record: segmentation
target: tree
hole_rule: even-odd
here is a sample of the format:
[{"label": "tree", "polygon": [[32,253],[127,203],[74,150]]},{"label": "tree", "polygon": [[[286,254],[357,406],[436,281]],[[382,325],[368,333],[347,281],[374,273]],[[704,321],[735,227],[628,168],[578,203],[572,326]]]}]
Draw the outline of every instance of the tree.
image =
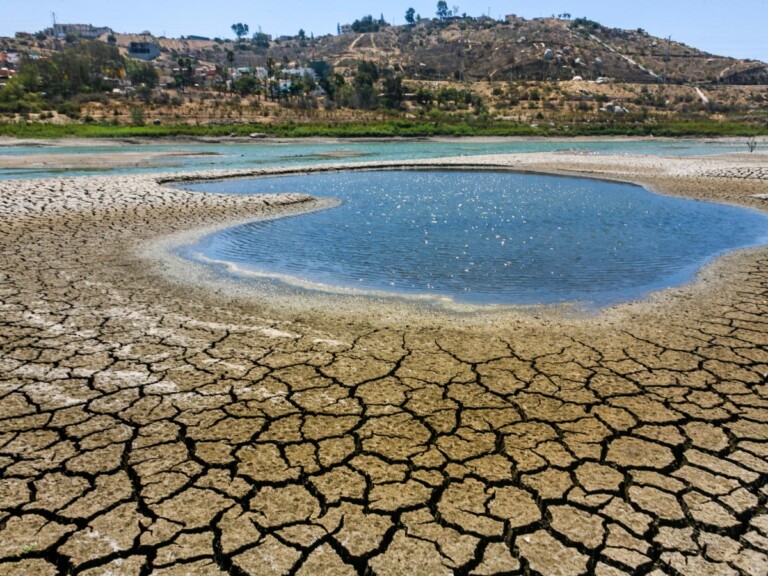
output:
[{"label": "tree", "polygon": [[236,23],[231,26],[231,28],[237,37],[239,42],[243,37],[247,36],[250,27],[246,24],[240,23]]},{"label": "tree", "polygon": [[405,90],[402,84],[402,76],[391,76],[384,79],[383,86],[383,92],[382,99],[384,107],[395,110],[400,109],[405,98]]},{"label": "tree", "polygon": [[326,93],[329,100],[336,101],[339,90],[345,86],[346,82],[343,75],[337,73],[333,73],[326,76],[322,76],[319,85]]},{"label": "tree", "polygon": [[110,82],[105,82],[105,78],[118,78],[125,66],[124,60],[117,47],[96,41],[84,41],[68,47],[46,59],[23,58],[17,76],[27,92],[44,92],[47,99],[52,100],[67,98],[79,93],[99,92],[107,89],[111,90]]},{"label": "tree", "polygon": [[437,3],[437,10],[436,14],[440,20],[445,20],[450,16],[450,12],[448,8],[447,2],[444,0],[439,0]]},{"label": "tree", "polygon": [[235,57],[233,50],[226,49],[226,58],[228,65],[229,70],[228,77],[231,87],[231,81],[233,76],[233,72]]},{"label": "tree", "polygon": [[141,107],[135,107],[130,110],[132,123],[135,126],[144,126],[146,119],[144,109]]},{"label": "tree", "polygon": [[377,95],[374,86],[379,78],[379,70],[374,62],[363,61],[359,63],[356,75],[354,81],[354,103],[356,107],[364,109],[373,109],[377,107]]},{"label": "tree", "polygon": [[258,87],[258,82],[254,77],[245,75],[234,81],[232,87],[235,92],[243,96],[255,93]]},{"label": "tree", "polygon": [[320,79],[328,77],[333,74],[333,67],[324,60],[316,60],[310,62],[308,66],[315,72]]},{"label": "tree", "polygon": [[268,35],[260,31],[253,35],[252,39],[254,44],[258,47],[263,48],[269,48],[269,39]]},{"label": "tree", "polygon": [[298,34],[299,38],[304,39],[306,38],[306,34],[304,30],[302,29],[301,28],[298,32]]},{"label": "tree", "polygon": [[182,92],[185,86],[191,86],[194,82],[194,72],[192,64],[192,59],[187,57],[181,57],[177,59],[178,68],[178,72],[174,74],[174,80]]},{"label": "tree", "polygon": [[405,19],[407,23],[412,24],[415,22],[415,9],[411,7],[408,9],[405,14]]},{"label": "tree", "polygon": [[22,114],[35,113],[39,112],[43,104],[41,95],[35,92],[27,91],[21,77],[17,75],[6,84],[0,87],[0,113],[11,114],[19,113]]},{"label": "tree", "polygon": [[416,93],[416,102],[423,107],[429,109],[434,101],[435,99],[435,95],[432,91],[427,88],[419,87]]},{"label": "tree", "polygon": [[376,21],[371,15],[367,15],[358,20],[355,20],[352,25],[352,30],[358,33],[375,32],[379,31],[380,26],[387,24],[382,20]]},{"label": "tree", "polygon": [[125,58],[125,66],[126,74],[133,86],[145,85],[151,89],[157,86],[159,79],[159,75],[157,70],[151,63],[129,58]]}]

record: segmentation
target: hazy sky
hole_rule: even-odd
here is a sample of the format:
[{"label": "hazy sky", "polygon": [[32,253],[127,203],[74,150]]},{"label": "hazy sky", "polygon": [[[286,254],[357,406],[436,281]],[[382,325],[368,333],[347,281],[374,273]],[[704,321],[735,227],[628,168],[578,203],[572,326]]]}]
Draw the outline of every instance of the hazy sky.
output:
[{"label": "hazy sky", "polygon": [[[420,0],[337,0],[333,2],[302,0],[273,0],[269,2],[234,0],[221,2],[197,0],[0,0],[0,35],[9,36],[18,31],[34,32],[50,26],[54,12],[59,23],[88,23],[99,26],[107,26],[118,32],[139,32],[148,30],[154,34],[172,37],[199,35],[211,37],[233,37],[230,26],[236,22],[248,23],[251,34],[259,29],[274,35],[296,34],[300,28],[316,35],[335,33],[337,23],[349,23],[367,14],[382,15],[391,23],[403,24],[406,8],[412,7],[423,16],[434,16],[437,1]],[[512,13],[528,18],[564,13],[587,17],[608,26],[631,29],[643,28],[653,35],[672,38],[714,54],[768,61],[768,0],[641,0],[637,2],[594,0],[538,0],[510,1],[488,0],[448,0],[449,9],[458,6],[459,12],[474,16],[488,14],[495,18]]]}]

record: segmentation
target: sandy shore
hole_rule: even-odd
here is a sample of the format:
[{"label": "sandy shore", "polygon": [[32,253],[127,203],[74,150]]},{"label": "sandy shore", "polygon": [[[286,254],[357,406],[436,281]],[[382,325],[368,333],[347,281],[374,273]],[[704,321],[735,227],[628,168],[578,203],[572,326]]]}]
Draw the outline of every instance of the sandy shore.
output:
[{"label": "sandy shore", "polygon": [[186,151],[170,151],[102,152],[98,154],[64,153],[53,152],[36,154],[16,155],[3,155],[0,147],[0,169],[86,170],[96,171],[123,168],[143,168],[167,166],[172,165],[181,158],[187,158],[195,156],[207,156],[216,154],[184,152]]},{"label": "sandy shore", "polygon": [[[589,316],[566,310],[449,311],[396,300],[294,293],[222,280],[206,269],[175,260],[168,249],[205,231],[237,222],[329,207],[302,194],[254,197],[196,194],[162,185],[168,176],[108,176],[0,182],[0,574],[428,574],[764,574],[768,565],[768,247],[726,255],[702,272],[696,283]],[[738,204],[768,211],[768,159],[764,153],[698,158],[614,157],[558,153],[447,159],[406,163],[354,164],[354,169],[408,165],[540,171],[639,182],[658,192]],[[178,180],[284,172],[286,170],[192,174]]]}]

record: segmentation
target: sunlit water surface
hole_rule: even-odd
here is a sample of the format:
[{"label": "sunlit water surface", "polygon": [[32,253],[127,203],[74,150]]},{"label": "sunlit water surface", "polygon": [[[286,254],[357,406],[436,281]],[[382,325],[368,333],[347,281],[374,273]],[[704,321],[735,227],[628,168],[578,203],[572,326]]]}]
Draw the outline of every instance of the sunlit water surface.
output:
[{"label": "sunlit water surface", "polygon": [[298,192],[341,199],[342,206],[311,214],[252,223],[217,232],[180,251],[185,257],[228,263],[243,272],[270,275],[328,290],[338,289],[406,295],[428,295],[471,304],[547,304],[576,301],[589,306],[603,306],[641,297],[652,291],[686,282],[705,264],[725,251],[768,242],[768,216],[743,208],[661,196],[632,185],[584,179],[496,172],[385,171],[381,172],[344,172],[215,182],[184,187],[195,190],[244,194]]}]

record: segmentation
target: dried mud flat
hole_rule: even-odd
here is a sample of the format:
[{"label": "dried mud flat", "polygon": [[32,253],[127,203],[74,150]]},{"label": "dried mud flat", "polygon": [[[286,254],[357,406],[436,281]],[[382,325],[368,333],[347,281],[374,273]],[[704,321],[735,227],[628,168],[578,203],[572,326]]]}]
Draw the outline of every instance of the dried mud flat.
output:
[{"label": "dried mud flat", "polygon": [[[583,574],[759,575],[768,573],[768,248],[731,254],[706,270],[696,284],[593,316],[508,311],[476,315],[452,314],[399,303],[335,297],[328,306],[198,282],[199,270],[183,268],[155,251],[147,261],[147,244],[172,234],[249,218],[320,208],[322,204],[299,194],[281,198],[203,195],[164,187],[153,177],[117,176],[0,182],[0,574],[220,575]],[[431,161],[413,165],[505,167],[640,181],[659,191],[768,209],[764,154],[692,159],[533,154]]]}]

